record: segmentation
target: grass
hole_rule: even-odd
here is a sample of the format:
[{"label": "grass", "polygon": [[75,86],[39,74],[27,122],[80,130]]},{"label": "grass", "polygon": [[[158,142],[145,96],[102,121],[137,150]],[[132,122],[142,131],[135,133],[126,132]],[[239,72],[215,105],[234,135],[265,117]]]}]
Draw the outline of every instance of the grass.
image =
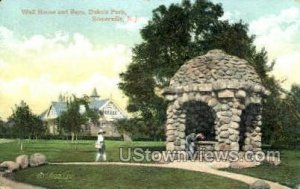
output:
[{"label": "grass", "polygon": [[197,189],[195,188],[204,189],[229,189],[233,188],[244,189],[248,188],[248,185],[234,180],[198,172],[166,168],[142,167],[135,167],[111,165],[88,166],[72,165],[49,165],[40,167],[27,169],[18,172],[14,175],[16,180],[52,189],[63,189],[68,188],[77,189],[86,188],[84,189],[105,188],[120,188],[124,189],[128,188],[132,189],[145,188],[171,188],[178,189],[182,188]]},{"label": "grass", "polygon": [[[94,147],[94,141],[78,141],[77,150],[75,150],[75,144],[70,143],[70,141],[50,140],[24,141],[24,151],[21,153],[18,141],[0,144],[0,162],[7,160],[14,160],[16,156],[23,154],[27,154],[29,155],[38,152],[45,154],[47,157],[49,162],[83,162],[81,161],[91,162],[95,160],[96,150]],[[288,186],[293,187],[300,183],[300,150],[283,150],[281,153],[281,157],[282,163],[278,166],[274,166],[266,164],[258,167],[245,169],[225,169],[228,171],[252,176],[280,183]],[[119,148],[123,147],[126,153],[128,148],[135,148],[140,147],[144,149],[148,149],[151,151],[156,150],[160,151],[164,150],[164,142],[138,142],[126,143],[122,141],[106,141],[107,151],[107,161],[120,161],[119,154]],[[52,166],[42,168],[40,169],[51,169]],[[29,169],[29,172],[36,169]],[[70,170],[74,168],[70,166]]]},{"label": "grass", "polygon": [[300,184],[300,150],[284,150],[282,151],[281,152],[281,164],[277,166],[266,164],[257,167],[245,169],[224,169],[224,170],[236,173],[247,175],[264,179],[280,183],[284,185],[286,185],[290,187],[294,187]]},{"label": "grass", "polygon": [[[13,142],[9,143],[0,144],[0,161],[10,160],[14,160],[18,155],[25,154],[29,155],[37,152],[45,154],[49,162],[80,162],[84,161],[89,162],[95,161],[96,151],[97,149],[94,148],[95,141],[77,141],[77,151],[76,148],[76,144],[69,142],[71,141],[53,140],[31,140],[29,141],[24,141],[23,146],[23,151],[20,151],[20,146],[18,141]],[[124,148],[124,157],[126,157],[127,152],[128,148],[135,148],[139,147],[144,149],[155,150],[164,150],[164,142],[134,142],[128,143],[121,141],[106,141],[106,145],[107,161],[120,161],[119,154],[119,149],[120,147]]]}]

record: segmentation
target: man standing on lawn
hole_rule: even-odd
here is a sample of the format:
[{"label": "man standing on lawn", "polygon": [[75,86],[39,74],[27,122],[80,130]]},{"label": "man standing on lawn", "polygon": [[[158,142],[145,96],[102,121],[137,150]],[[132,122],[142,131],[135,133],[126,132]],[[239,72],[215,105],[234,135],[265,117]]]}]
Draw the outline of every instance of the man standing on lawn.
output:
[{"label": "man standing on lawn", "polygon": [[103,137],[104,132],[103,129],[101,129],[98,131],[98,135],[97,140],[95,146],[98,150],[97,156],[96,157],[96,161],[106,161],[105,145],[104,136]]}]

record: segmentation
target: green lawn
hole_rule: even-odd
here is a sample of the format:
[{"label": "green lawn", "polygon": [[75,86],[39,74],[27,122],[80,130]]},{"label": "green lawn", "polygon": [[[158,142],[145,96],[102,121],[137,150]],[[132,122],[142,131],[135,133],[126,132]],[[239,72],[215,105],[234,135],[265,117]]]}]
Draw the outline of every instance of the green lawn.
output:
[{"label": "green lawn", "polygon": [[123,189],[128,188],[132,189],[141,188],[172,188],[177,189],[181,188],[196,189],[247,189],[249,185],[243,183],[222,177],[196,172],[175,169],[147,167],[135,167],[111,165],[85,166],[73,165],[48,165],[40,167],[27,169],[18,172],[14,175],[16,180],[40,186],[46,187],[50,189],[63,189],[67,188],[78,189],[113,188],[111,189],[121,188]]},{"label": "green lawn", "polygon": [[[78,141],[77,146],[77,151],[75,148],[76,144],[69,142],[71,141],[51,140],[33,140],[29,141],[24,141],[23,147],[23,152],[20,151],[20,147],[17,141],[9,143],[0,144],[0,161],[10,160],[14,160],[18,155],[23,154],[27,154],[29,155],[38,152],[45,154],[49,162],[68,162],[85,161],[90,162],[95,161],[96,151],[94,147],[95,141]],[[154,150],[164,150],[164,142],[136,142],[128,143],[121,141],[106,141],[106,145],[107,161],[120,161],[119,154],[119,148],[122,147],[124,148],[124,152],[127,152],[127,148],[133,148],[140,147],[145,149]]]},{"label": "green lawn", "polygon": [[[36,152],[44,153],[50,162],[70,162],[83,161],[92,162],[95,160],[96,150],[94,147],[94,141],[78,141],[77,150],[75,150],[75,144],[70,143],[70,141],[48,140],[24,141],[24,151],[21,152],[17,141],[9,143],[0,144],[0,162],[7,160],[14,160],[17,155],[24,154],[32,154]],[[255,168],[241,169],[225,169],[228,171],[244,174],[277,182],[289,186],[293,187],[298,184],[300,184],[300,150],[283,150],[281,153],[282,164],[278,166],[264,165]],[[138,142],[126,143],[122,141],[106,141],[107,149],[107,161],[120,161],[119,156],[119,147],[132,148],[141,147],[145,149],[154,150],[164,150],[164,142]],[[52,166],[42,167],[41,169],[51,169]],[[28,169],[29,172],[36,169]]]},{"label": "green lawn", "polygon": [[282,183],[280,184],[286,185],[291,187],[295,187],[296,185],[300,184],[300,150],[285,150],[281,151],[281,159],[282,163],[281,164],[277,166],[273,166],[268,164],[264,164],[260,166],[254,168],[242,169],[225,169],[225,171],[228,171],[243,174],[261,178],[272,181]]}]

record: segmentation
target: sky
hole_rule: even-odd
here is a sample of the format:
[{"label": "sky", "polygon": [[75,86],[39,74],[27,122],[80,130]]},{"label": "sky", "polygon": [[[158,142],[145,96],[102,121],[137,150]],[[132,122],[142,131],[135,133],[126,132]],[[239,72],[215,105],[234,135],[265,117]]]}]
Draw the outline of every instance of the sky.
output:
[{"label": "sky", "polygon": [[[119,74],[124,71],[131,60],[131,50],[134,45],[141,42],[139,31],[152,16],[152,10],[162,4],[180,3],[180,0],[66,0],[1,0],[0,5],[0,117],[4,119],[10,115],[15,104],[23,100],[32,108],[33,112],[39,114],[49,107],[51,101],[55,101],[60,93],[66,93],[79,95],[90,94],[93,88],[97,89],[102,98],[111,98],[122,107],[126,107],[126,98],[118,88]],[[225,13],[221,19],[236,22],[242,20],[249,24],[249,34],[256,35],[255,45],[259,48],[265,48],[269,54],[270,61],[275,60],[276,64],[272,73],[278,79],[286,81],[282,84],[288,89],[294,83],[300,83],[300,0],[212,0],[215,3],[221,3]]]}]

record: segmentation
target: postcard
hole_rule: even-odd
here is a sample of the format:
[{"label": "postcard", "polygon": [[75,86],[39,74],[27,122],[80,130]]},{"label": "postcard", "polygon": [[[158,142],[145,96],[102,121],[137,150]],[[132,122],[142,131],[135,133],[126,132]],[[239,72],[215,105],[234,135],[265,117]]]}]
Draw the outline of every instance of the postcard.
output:
[{"label": "postcard", "polygon": [[213,189],[238,188],[264,189],[271,188],[300,188],[300,50],[300,0],[290,0],[123,0],[0,0],[0,189],[46,188],[51,189],[76,188],[209,188]]}]

